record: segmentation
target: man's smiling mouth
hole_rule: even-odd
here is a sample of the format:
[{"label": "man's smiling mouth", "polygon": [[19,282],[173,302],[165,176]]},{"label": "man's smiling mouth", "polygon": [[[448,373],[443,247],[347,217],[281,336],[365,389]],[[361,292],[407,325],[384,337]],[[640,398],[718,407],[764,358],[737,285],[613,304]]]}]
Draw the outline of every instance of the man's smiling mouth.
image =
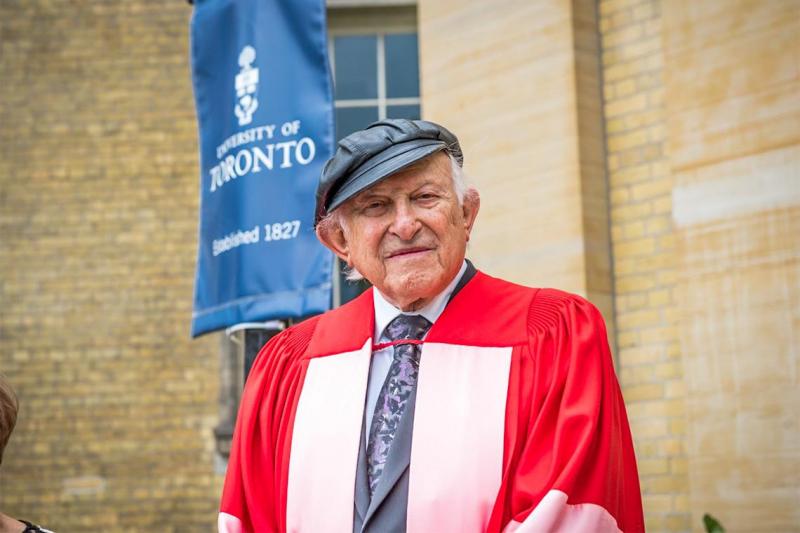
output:
[{"label": "man's smiling mouth", "polygon": [[390,252],[387,256],[388,259],[396,258],[409,257],[420,255],[425,252],[431,251],[434,248],[424,247],[410,247],[412,248],[407,248]]}]

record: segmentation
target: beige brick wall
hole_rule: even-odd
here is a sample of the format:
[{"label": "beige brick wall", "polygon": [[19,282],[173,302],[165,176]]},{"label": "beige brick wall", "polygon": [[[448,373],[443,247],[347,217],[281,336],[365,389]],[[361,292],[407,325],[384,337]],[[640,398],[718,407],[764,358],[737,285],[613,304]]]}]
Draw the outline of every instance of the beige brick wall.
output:
[{"label": "beige brick wall", "polygon": [[687,472],[685,388],[677,323],[680,307],[676,299],[676,251],[672,215],[672,177],[670,171],[665,132],[664,79],[661,1],[601,0],[599,5],[603,69],[611,229],[614,266],[615,302],[620,379],[628,409],[638,460],[647,528],[653,531],[684,531],[690,529],[689,480]]},{"label": "beige brick wall", "polygon": [[214,474],[212,429],[217,418],[218,342],[212,337],[191,342],[189,332],[196,239],[197,183],[197,143],[188,65],[188,21],[192,8],[185,2],[142,1],[76,3],[44,1],[0,2],[0,343],[0,369],[18,390],[21,406],[19,422],[0,469],[0,506],[3,512],[33,520],[59,531],[208,531],[215,522],[219,478]]}]

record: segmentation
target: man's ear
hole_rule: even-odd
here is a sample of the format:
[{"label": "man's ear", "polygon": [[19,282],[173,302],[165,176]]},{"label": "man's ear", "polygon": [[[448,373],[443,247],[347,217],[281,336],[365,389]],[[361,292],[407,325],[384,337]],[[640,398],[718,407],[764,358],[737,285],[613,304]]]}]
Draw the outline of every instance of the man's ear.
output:
[{"label": "man's ear", "polygon": [[464,219],[465,228],[468,241],[480,207],[480,197],[476,188],[469,188],[465,193],[462,208],[462,212]]},{"label": "man's ear", "polygon": [[349,246],[343,230],[340,224],[328,220],[326,223],[319,224],[316,228],[316,234],[318,238],[323,244],[340,258],[344,262],[351,267],[350,259]]}]

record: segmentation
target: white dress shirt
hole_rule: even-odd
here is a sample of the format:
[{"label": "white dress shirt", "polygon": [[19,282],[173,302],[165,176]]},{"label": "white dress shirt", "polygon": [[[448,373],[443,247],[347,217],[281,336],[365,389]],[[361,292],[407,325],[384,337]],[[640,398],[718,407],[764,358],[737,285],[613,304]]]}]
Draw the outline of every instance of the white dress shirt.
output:
[{"label": "white dress shirt", "polygon": [[[444,290],[431,300],[428,305],[419,310],[411,312],[404,312],[389,303],[377,289],[373,290],[374,299],[375,327],[373,334],[373,343],[378,344],[384,330],[392,320],[401,314],[416,315],[421,315],[434,324],[442,313],[459,281],[465,273],[467,266],[465,260],[458,273]],[[369,429],[371,425],[375,407],[380,391],[388,373],[393,359],[393,345],[377,351],[372,354],[365,410],[365,435],[368,441],[369,435]]]}]

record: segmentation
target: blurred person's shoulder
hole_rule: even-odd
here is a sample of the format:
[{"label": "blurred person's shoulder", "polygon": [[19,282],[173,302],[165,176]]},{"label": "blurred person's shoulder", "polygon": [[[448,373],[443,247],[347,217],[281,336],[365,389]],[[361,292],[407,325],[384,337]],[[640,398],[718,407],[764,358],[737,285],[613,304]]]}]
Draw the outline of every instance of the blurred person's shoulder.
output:
[{"label": "blurred person's shoulder", "polygon": [[32,523],[25,520],[19,520],[25,525],[25,529],[21,533],[56,533],[54,532]]},{"label": "blurred person's shoulder", "polygon": [[25,520],[15,519],[0,512],[0,533],[55,533],[50,530],[41,527]]}]

